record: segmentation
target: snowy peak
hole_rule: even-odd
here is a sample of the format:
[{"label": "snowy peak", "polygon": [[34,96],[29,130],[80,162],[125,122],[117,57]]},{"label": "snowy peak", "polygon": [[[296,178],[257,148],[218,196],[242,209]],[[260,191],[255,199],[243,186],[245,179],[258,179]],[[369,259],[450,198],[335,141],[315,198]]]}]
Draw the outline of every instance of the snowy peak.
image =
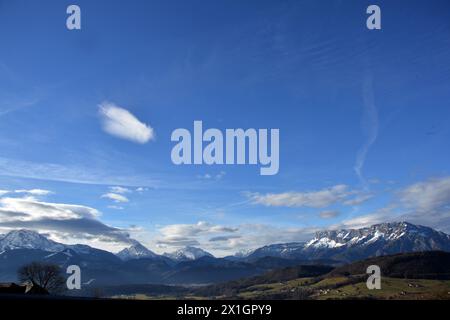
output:
[{"label": "snowy peak", "polygon": [[400,253],[437,250],[446,251],[450,251],[450,235],[440,232],[428,227],[416,225],[406,222],[394,222],[378,224],[365,228],[357,229],[329,230],[317,232],[314,238],[306,243],[292,243],[269,245],[258,249],[249,255],[248,259],[260,258],[267,256],[286,258],[291,258],[309,260],[330,259],[340,261],[353,261],[370,257]]},{"label": "snowy peak", "polygon": [[351,229],[333,230],[317,232],[315,238],[308,242],[304,248],[315,248],[317,249],[361,246],[365,245],[389,243],[412,240],[416,242],[421,241],[427,242],[437,238],[445,241],[449,236],[443,233],[439,232],[427,227],[414,225],[407,222],[397,222],[393,223],[383,223],[360,229]]},{"label": "snowy peak", "polygon": [[53,241],[48,239],[44,236],[34,231],[26,230],[14,230],[3,236],[0,240],[0,251],[8,250],[21,249],[37,249],[52,252],[62,251],[65,247],[64,245]]},{"label": "snowy peak", "polygon": [[239,251],[234,254],[233,256],[237,258],[245,258],[252,254],[254,251],[254,249],[243,249]]},{"label": "snowy peak", "polygon": [[181,261],[194,260],[207,256],[208,257],[212,257],[214,256],[200,248],[199,248],[188,246],[171,253],[164,253],[164,256],[177,261]]},{"label": "snowy peak", "polygon": [[133,245],[120,251],[117,255],[119,258],[125,261],[134,259],[147,258],[153,258],[158,256],[153,252],[138,242],[136,241]]},{"label": "snowy peak", "polygon": [[87,245],[76,244],[74,245],[68,245],[56,242],[49,239],[45,236],[34,231],[21,229],[23,230],[14,230],[5,235],[0,236],[0,252],[22,249],[32,249],[45,251],[51,253],[49,257],[53,256],[58,253],[69,255],[74,253],[86,255],[97,256],[104,254],[106,251],[94,248]]}]

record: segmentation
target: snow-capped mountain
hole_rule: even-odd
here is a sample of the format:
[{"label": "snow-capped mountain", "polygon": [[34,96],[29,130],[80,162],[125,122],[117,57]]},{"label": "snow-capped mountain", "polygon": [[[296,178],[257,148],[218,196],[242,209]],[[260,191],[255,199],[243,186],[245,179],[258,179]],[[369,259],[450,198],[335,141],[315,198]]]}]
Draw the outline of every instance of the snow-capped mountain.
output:
[{"label": "snow-capped mountain", "polygon": [[136,241],[133,245],[120,251],[117,255],[122,260],[126,261],[134,259],[147,258],[154,258],[159,256],[138,242]]},{"label": "snow-capped mountain", "polygon": [[40,234],[36,232],[28,230],[14,230],[0,238],[0,251],[12,250],[17,249],[37,249],[45,251],[54,252],[60,251],[65,249],[65,245],[55,242]]},{"label": "snow-capped mountain", "polygon": [[249,257],[273,256],[278,257],[304,259],[308,260],[323,259],[333,259],[343,261],[350,261],[362,259],[369,257],[399,253],[404,252],[411,252],[437,250],[450,251],[450,235],[435,230],[428,227],[420,226],[405,222],[396,222],[394,223],[383,223],[360,229],[349,229],[322,231],[316,233],[315,237],[311,240],[305,243],[294,243],[271,245],[255,250]]},{"label": "snow-capped mountain", "polygon": [[317,232],[314,238],[307,242],[273,244],[255,250],[248,255],[244,254],[223,258],[215,258],[209,253],[197,247],[187,247],[162,256],[155,254],[136,241],[128,248],[116,255],[112,253],[85,245],[67,245],[55,242],[36,232],[25,230],[12,231],[4,236],[0,236],[0,282],[12,281],[16,278],[18,268],[30,262],[41,261],[58,265],[63,268],[75,264],[83,268],[83,274],[88,279],[95,279],[95,284],[166,283],[172,284],[205,283],[231,280],[249,276],[253,276],[265,271],[301,263],[327,264],[331,265],[364,259],[376,256],[419,251],[441,250],[450,252],[450,235],[426,227],[414,225],[406,222],[384,223],[361,229],[335,230]]},{"label": "snow-capped mountain", "polygon": [[292,243],[272,244],[257,249],[250,253],[247,257],[252,259],[265,257],[268,256],[283,258],[294,258],[297,252],[299,252],[304,249],[305,243],[303,242],[294,242]]},{"label": "snow-capped mountain", "polygon": [[247,257],[254,252],[254,249],[243,249],[239,251],[234,254],[233,256],[237,258],[245,258]]},{"label": "snow-capped mountain", "polygon": [[165,256],[176,261],[182,261],[195,260],[205,256],[212,257],[214,256],[207,252],[202,249],[190,246],[188,246],[171,253],[164,253],[164,257]]},{"label": "snow-capped mountain", "polygon": [[34,231],[22,229],[23,230],[14,230],[5,235],[0,235],[0,251],[1,253],[12,250],[23,249],[42,250],[51,253],[58,253],[64,251],[70,250],[82,255],[98,255],[107,251],[94,248],[87,245],[78,244],[70,245],[59,243],[49,239],[46,236]]},{"label": "snow-capped mountain", "polygon": [[428,227],[414,225],[407,222],[399,222],[397,223],[386,223],[374,225],[370,227],[359,229],[317,232],[315,238],[310,241],[305,245],[305,249],[336,248],[345,247],[345,248],[374,246],[384,250],[397,247],[403,251],[450,250],[450,235],[432,229]]},{"label": "snow-capped mountain", "polygon": [[[383,223],[360,229],[353,229],[331,230],[317,232],[314,238],[307,242],[299,242],[279,244],[274,244],[262,247],[251,252],[240,252],[227,260],[243,260],[254,261],[259,258],[268,257],[307,260],[319,260],[323,259],[340,261],[344,262],[364,259],[369,257],[399,253],[436,250],[450,251],[450,235],[435,230],[428,227],[420,226],[405,222],[398,222],[394,223]],[[87,255],[99,257],[107,256],[105,251],[93,248],[86,245],[67,245],[55,242],[36,232],[27,230],[16,230],[0,237],[0,255],[6,252],[18,249],[37,249],[51,253],[55,253],[69,249],[81,255]],[[136,260],[143,258],[162,258],[135,240],[132,246],[121,251],[117,255],[122,261]],[[164,257],[178,262],[195,260],[205,256],[213,258],[211,254],[199,248],[189,246],[170,253],[165,253]]]}]

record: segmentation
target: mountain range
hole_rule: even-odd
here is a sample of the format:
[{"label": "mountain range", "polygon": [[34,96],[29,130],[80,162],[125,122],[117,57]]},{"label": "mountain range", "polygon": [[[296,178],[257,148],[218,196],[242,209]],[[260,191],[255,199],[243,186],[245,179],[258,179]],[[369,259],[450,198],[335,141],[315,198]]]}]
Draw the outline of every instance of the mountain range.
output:
[{"label": "mountain range", "polygon": [[428,227],[416,225],[406,222],[397,222],[393,223],[383,223],[360,229],[349,229],[322,231],[317,232],[314,238],[307,242],[279,244],[269,245],[255,250],[245,257],[248,260],[268,256],[278,257],[292,259],[292,258],[305,260],[330,259],[345,262],[360,260],[370,257],[386,255],[407,252],[430,251],[435,250],[450,251],[450,235],[440,232]]},{"label": "mountain range", "polygon": [[[195,260],[205,256],[212,257],[214,256],[202,249],[190,246],[186,246],[171,253],[165,253],[161,256],[163,256],[178,262],[183,261]],[[159,256],[152,251],[147,248],[137,241],[129,247],[124,249],[117,253],[118,257],[125,261],[136,259],[145,258],[155,258]]]},{"label": "mountain range", "polygon": [[129,247],[116,254],[84,245],[69,245],[58,243],[37,232],[26,230],[14,230],[5,235],[0,235],[0,282],[16,280],[17,269],[28,262],[41,261],[60,265],[63,269],[69,265],[75,264],[81,266],[83,283],[91,285],[112,285],[157,283],[162,284],[200,284],[221,282],[251,276],[255,276],[276,268],[310,264],[337,265],[368,258],[398,253],[430,251],[435,250],[450,251],[450,235],[435,230],[428,227],[420,226],[405,222],[377,224],[367,228],[324,231],[317,232],[314,238],[307,242],[274,244],[262,247],[245,254],[241,253],[231,257],[217,258],[200,248],[188,247],[169,253],[158,255],[136,241]]}]

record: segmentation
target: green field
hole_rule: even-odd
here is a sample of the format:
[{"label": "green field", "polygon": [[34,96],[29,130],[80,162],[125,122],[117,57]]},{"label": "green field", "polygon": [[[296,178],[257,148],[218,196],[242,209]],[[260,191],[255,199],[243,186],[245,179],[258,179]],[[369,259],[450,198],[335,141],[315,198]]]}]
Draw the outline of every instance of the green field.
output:
[{"label": "green field", "polygon": [[380,290],[369,290],[364,282],[349,285],[345,285],[328,291],[319,292],[314,298],[319,299],[350,299],[355,298],[378,299],[410,300],[437,299],[450,299],[450,280],[396,279],[398,278],[384,278],[382,281]]},{"label": "green field", "polygon": [[[365,281],[361,281],[353,283],[359,279],[343,277],[335,277],[333,278],[326,278],[318,281],[311,278],[305,278],[288,281],[284,283],[277,283],[253,286],[241,291],[237,296],[239,298],[248,299],[281,298],[294,299],[297,297],[301,298],[322,300],[327,299],[400,299],[402,300],[407,299],[413,300],[418,299],[450,299],[450,280],[399,279],[393,278],[383,278],[381,290],[369,290],[366,285]],[[296,294],[296,292],[302,292],[302,294]]]},{"label": "green field", "polygon": [[141,294],[125,296],[116,296],[112,298],[145,300],[152,299],[222,299],[226,298],[249,299],[310,299],[319,300],[334,299],[338,300],[343,299],[373,299],[414,300],[443,299],[450,300],[450,280],[401,279],[395,278],[383,278],[381,283],[382,287],[380,290],[371,290],[367,289],[365,281],[352,277],[334,277],[332,278],[301,278],[288,281],[255,285],[240,289],[238,293],[231,295],[220,295],[212,297],[207,297],[195,294],[195,291],[190,294],[183,296],[159,295],[149,295]]}]

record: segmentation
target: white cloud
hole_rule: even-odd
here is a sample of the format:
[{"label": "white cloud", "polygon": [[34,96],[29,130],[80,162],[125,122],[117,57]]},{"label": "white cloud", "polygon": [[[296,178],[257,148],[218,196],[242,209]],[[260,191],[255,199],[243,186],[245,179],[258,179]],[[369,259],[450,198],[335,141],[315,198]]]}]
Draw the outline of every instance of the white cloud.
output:
[{"label": "white cloud", "polygon": [[109,188],[111,192],[119,194],[130,193],[133,191],[129,189],[124,187],[118,186],[113,186]]},{"label": "white cloud", "polygon": [[397,197],[389,204],[371,213],[354,217],[347,219],[332,227],[333,229],[348,228],[359,228],[366,227],[379,223],[397,221],[407,221],[412,223],[424,225],[446,232],[450,232],[450,177],[443,177],[415,183],[404,188],[397,193]]},{"label": "white cloud", "polygon": [[371,226],[372,225],[384,222],[394,221],[396,217],[390,210],[392,208],[384,208],[372,213],[368,214],[348,219],[341,222],[329,228],[332,229],[357,229]]},{"label": "white cloud", "polygon": [[319,213],[319,216],[322,218],[327,219],[336,217],[341,213],[338,211],[330,210],[328,211],[323,211]]},{"label": "white cloud", "polygon": [[[89,207],[77,205],[54,203],[42,202],[34,198],[33,197],[14,198],[9,197],[0,199],[0,214],[4,220],[9,218],[26,221],[32,221],[38,219],[74,219],[85,218],[94,219],[101,214],[95,209]],[[16,217],[7,213],[18,213]],[[25,216],[20,215],[19,213],[25,213]]]},{"label": "white cloud", "polygon": [[124,203],[129,202],[129,199],[123,195],[115,193],[110,192],[102,195],[101,198],[106,198],[114,201],[115,202],[120,203]]},{"label": "white cloud", "polygon": [[226,174],[226,173],[225,171],[221,171],[214,177],[218,180],[219,180],[223,178]]},{"label": "white cloud", "polygon": [[[239,232],[240,238],[232,239],[223,245],[229,246],[229,252],[233,251],[235,252],[240,250],[253,249],[261,247],[266,245],[280,243],[299,242],[309,240],[318,229],[313,227],[286,227],[263,224],[249,224],[245,224],[239,225]],[[226,250],[226,247],[221,248]]]},{"label": "white cloud", "polygon": [[423,182],[416,183],[399,192],[400,202],[406,207],[415,209],[422,212],[431,211],[442,208],[446,206],[450,206],[450,176],[437,179],[433,179]]},{"label": "white cloud", "polygon": [[227,232],[234,232],[238,230],[236,228],[226,227],[218,225],[211,224],[204,221],[200,221],[195,224],[178,224],[168,225],[160,228],[161,235],[169,237],[176,236],[185,237],[208,233]]},{"label": "white cloud", "polygon": [[209,174],[207,173],[205,174],[196,176],[200,179],[203,179],[208,180],[212,178],[213,177]]},{"label": "white cloud", "polygon": [[104,102],[98,106],[102,121],[103,130],[111,135],[134,142],[143,144],[154,139],[154,131],[152,127],[140,121],[131,113],[125,109],[108,102]]},{"label": "white cloud", "polygon": [[33,195],[40,196],[48,195],[53,193],[52,191],[41,189],[33,189],[25,190],[27,189],[22,189],[20,190],[16,190],[13,192],[17,193],[21,193]]},{"label": "white cloud", "polygon": [[361,194],[351,199],[349,199],[343,202],[343,204],[351,206],[355,206],[360,205],[371,199],[375,195],[371,194]]},{"label": "white cloud", "polygon": [[44,202],[38,200],[31,196],[27,196],[20,198],[0,198],[0,231],[5,232],[15,229],[26,229],[33,230],[50,235],[52,239],[66,243],[83,243],[107,250],[113,250],[123,248],[131,243],[128,233],[124,230],[108,226],[97,220],[101,214],[98,210],[87,206],[72,204]]},{"label": "white cloud", "polygon": [[193,224],[176,224],[164,226],[159,229],[160,236],[157,242],[160,245],[164,245],[173,247],[191,245],[198,245],[200,238],[205,236],[212,235],[231,233],[238,231],[238,229],[233,227],[229,227],[217,225],[202,221],[197,222],[199,223]]},{"label": "white cloud", "polygon": [[256,204],[261,204],[265,206],[275,206],[298,207],[302,207],[323,208],[341,201],[348,197],[350,195],[355,193],[349,190],[348,186],[344,185],[337,185],[332,187],[317,191],[305,192],[297,192],[271,193],[263,195],[256,193],[249,193],[248,195],[252,202]]},{"label": "white cloud", "polygon": [[106,206],[110,209],[119,210],[123,210],[124,208],[122,206],[112,205],[108,205],[110,206]]},{"label": "white cloud", "polygon": [[24,194],[36,196],[43,196],[51,194],[53,194],[53,192],[48,190],[43,189],[39,189],[35,188],[37,189],[20,189],[12,191],[8,190],[0,190],[0,196],[2,196],[6,194],[15,193],[20,194]]},{"label": "white cloud", "polygon": [[149,190],[148,189],[148,188],[143,187],[139,187],[135,189],[135,191],[141,193]]},{"label": "white cloud", "polygon": [[216,180],[221,180],[226,174],[226,172],[224,171],[220,171],[219,173],[215,174],[206,173],[202,175],[198,175],[197,178],[207,180],[215,179]]}]

